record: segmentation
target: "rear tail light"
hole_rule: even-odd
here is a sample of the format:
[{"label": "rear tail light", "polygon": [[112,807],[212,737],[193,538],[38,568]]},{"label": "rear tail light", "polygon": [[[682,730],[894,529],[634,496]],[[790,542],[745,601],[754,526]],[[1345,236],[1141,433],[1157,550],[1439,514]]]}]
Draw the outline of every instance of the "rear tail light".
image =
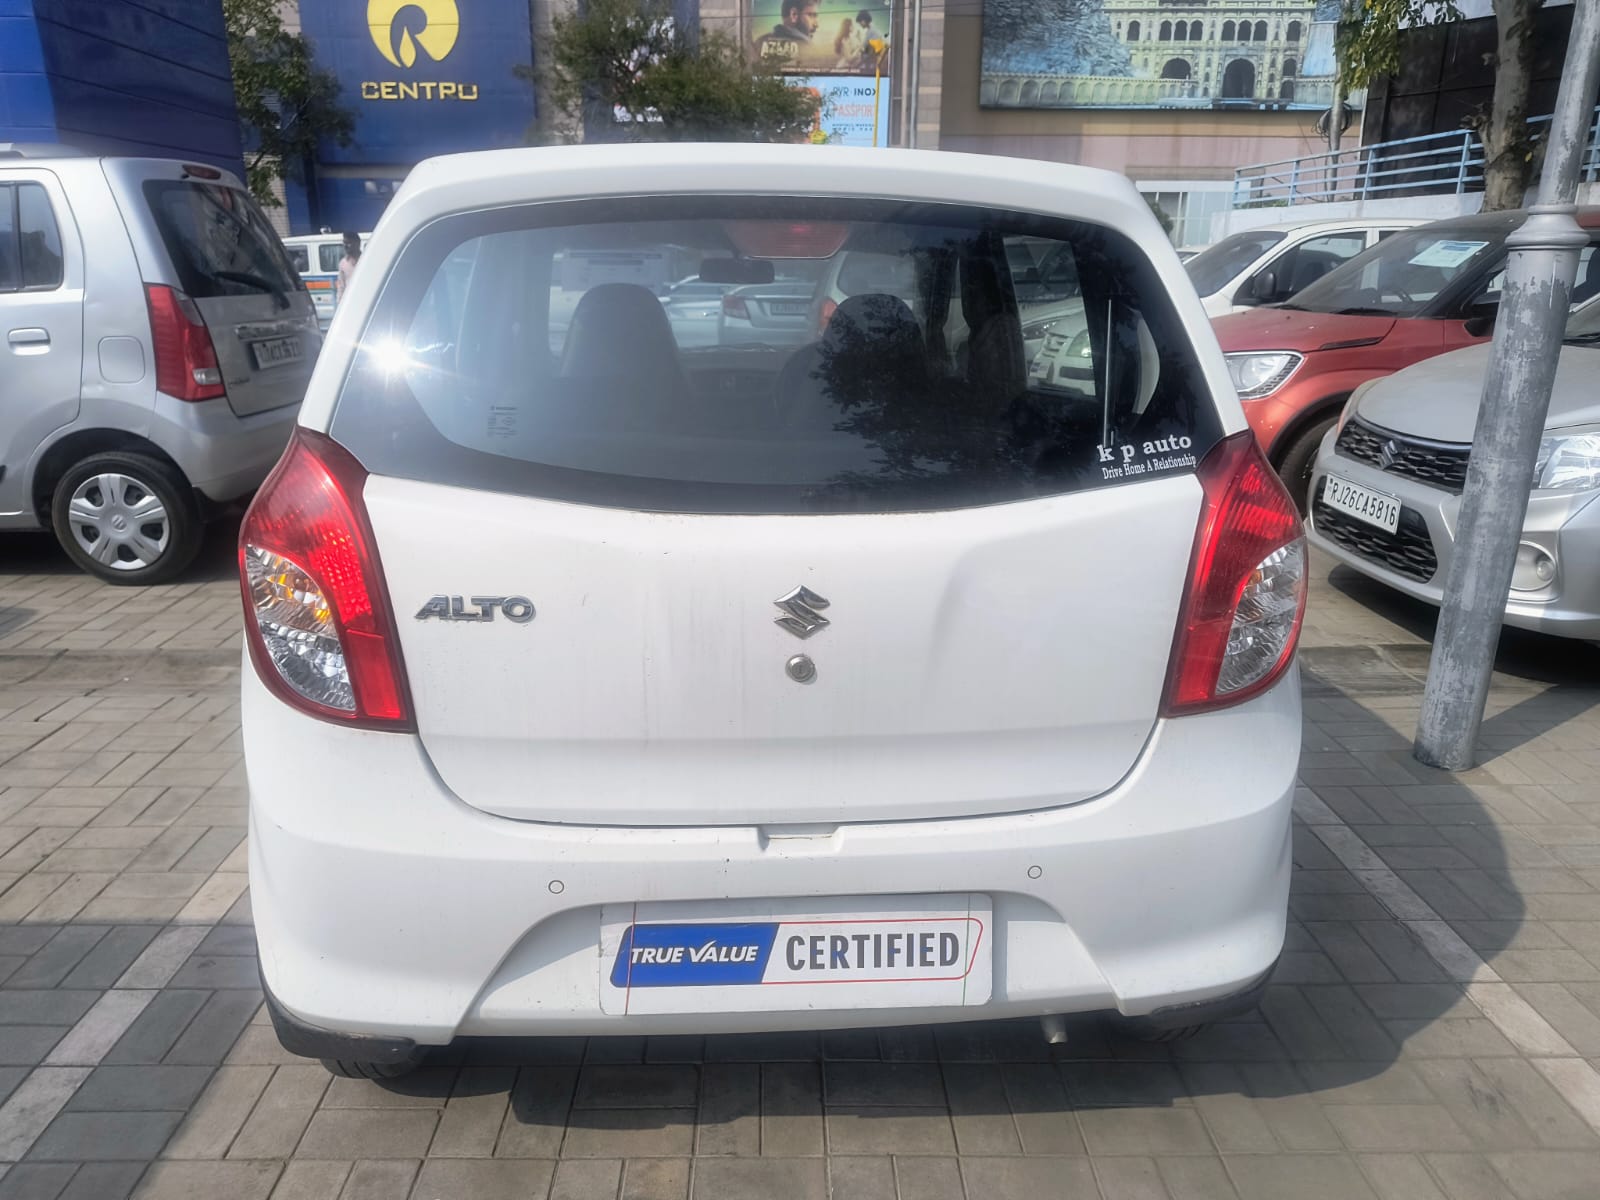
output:
[{"label": "rear tail light", "polygon": [[320,718],[364,728],[413,731],[414,727],[397,634],[361,493],[367,473],[348,452],[321,434],[297,428],[286,452],[250,506],[240,532],[240,567],[247,640],[256,670],[267,687],[291,706]]},{"label": "rear tail light", "polygon": [[742,320],[751,320],[747,304],[743,298],[731,295],[724,295],[721,300],[723,315]]},{"label": "rear tail light", "polygon": [[147,284],[145,289],[151,325],[158,390],[183,401],[199,401],[223,397],[226,391],[212,340],[202,317],[192,300],[185,294],[165,285]]},{"label": "rear tail light", "polygon": [[819,337],[826,333],[829,324],[838,307],[835,301],[830,298],[824,300],[819,312],[817,333]]},{"label": "rear tail light", "polygon": [[1248,431],[1222,440],[1205,458],[1197,471],[1205,496],[1169,671],[1162,714],[1174,716],[1230,706],[1263,692],[1281,676],[1293,658],[1303,618],[1307,592],[1307,556],[1302,527],[1291,498]]}]

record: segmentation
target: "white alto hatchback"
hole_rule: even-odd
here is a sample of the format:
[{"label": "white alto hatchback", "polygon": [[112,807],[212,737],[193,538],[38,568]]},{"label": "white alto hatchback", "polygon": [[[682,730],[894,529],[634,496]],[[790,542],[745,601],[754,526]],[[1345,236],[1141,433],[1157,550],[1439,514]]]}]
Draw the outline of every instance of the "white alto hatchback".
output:
[{"label": "white alto hatchback", "polygon": [[[246,516],[239,545],[248,652],[243,688],[252,902],[270,1011],[283,1044],[345,1073],[393,1076],[457,1036],[761,1031],[1102,1012],[1162,1038],[1251,1007],[1284,942],[1300,701],[1293,658],[1305,599],[1306,552],[1293,504],[1255,446],[1199,301],[1145,203],[1125,179],[1094,171],[1000,158],[808,146],[629,146],[497,151],[423,163],[395,197],[336,316],[287,453]],[[904,258],[890,290],[850,295],[804,346],[678,344],[647,272],[750,285],[827,276],[834,256],[857,251]],[[1018,239],[1071,253],[1090,332],[1082,373],[1057,384],[1029,373],[1007,246]],[[572,307],[570,263],[601,261]]]}]

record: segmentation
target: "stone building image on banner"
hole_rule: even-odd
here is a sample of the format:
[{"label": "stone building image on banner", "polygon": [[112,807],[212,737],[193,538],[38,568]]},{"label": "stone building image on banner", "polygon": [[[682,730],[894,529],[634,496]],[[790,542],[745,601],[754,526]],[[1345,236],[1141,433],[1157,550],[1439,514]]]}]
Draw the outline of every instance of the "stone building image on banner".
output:
[{"label": "stone building image on banner", "polygon": [[1180,4],[1139,0],[1104,0],[1104,8],[1117,39],[1126,45],[1135,71],[1140,76],[1191,82],[1188,99],[1295,102],[1315,3],[1268,2],[1250,6],[1205,4],[1203,0]]},{"label": "stone building image on banner", "polygon": [[1331,102],[1332,74],[1321,62],[1306,63],[1328,57],[1315,51],[1332,29],[1323,11],[1331,0],[1108,0],[985,0],[981,103],[994,107],[1325,108]]}]

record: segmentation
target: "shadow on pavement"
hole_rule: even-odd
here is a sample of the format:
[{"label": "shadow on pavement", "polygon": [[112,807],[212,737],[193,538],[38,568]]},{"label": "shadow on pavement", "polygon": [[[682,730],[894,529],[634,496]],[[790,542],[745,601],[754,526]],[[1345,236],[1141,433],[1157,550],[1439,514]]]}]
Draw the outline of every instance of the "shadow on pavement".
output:
[{"label": "shadow on pavement", "polygon": [[[0,578],[10,575],[87,576],[69,559],[52,534],[44,532],[0,532]],[[216,581],[232,577],[237,569],[236,547],[241,514],[230,514],[207,525],[201,549],[196,559],[173,583],[188,584]],[[0,633],[5,632],[6,610],[0,608]]]},{"label": "shadow on pavement", "polygon": [[[1496,687],[1511,681],[1578,684],[1600,680],[1600,645],[1509,627],[1503,628],[1496,658]],[[1325,580],[1334,591],[1421,639],[1424,644],[1381,647],[1421,681],[1426,679],[1430,647],[1438,619],[1437,609],[1341,565],[1335,565]]]},{"label": "shadow on pavement", "polygon": [[[418,1078],[385,1086],[407,1095],[511,1095],[506,1130],[529,1142],[624,1133],[739,1140],[739,1129],[779,1118],[827,1115],[827,1145],[913,1145],[903,1153],[1171,1153],[1281,1149],[1336,1150],[1384,1135],[1345,1125],[1373,1119],[1373,1104],[1441,1105],[1462,1128],[1460,1148],[1471,1149],[1474,1126],[1527,1133],[1502,1082],[1463,1059],[1515,1059],[1519,1052],[1468,998],[1461,971],[1448,972],[1340,860],[1313,826],[1352,832],[1489,966],[1515,939],[1527,913],[1516,871],[1554,861],[1515,826],[1526,814],[1530,795],[1479,770],[1458,776],[1424,767],[1409,755],[1422,678],[1383,649],[1334,647],[1305,653],[1306,735],[1302,772],[1308,820],[1294,822],[1295,860],[1285,952],[1261,1010],[1172,1045],[1133,1041],[1096,1016],[1071,1017],[1065,1045],[1047,1045],[1035,1020],[800,1034],[667,1038],[464,1040],[435,1053]],[[1579,656],[1510,639],[1501,652],[1501,669],[1520,689],[1498,692],[1489,735],[1526,741],[1589,709],[1600,693]],[[1573,1115],[1572,1139],[1592,1136]]]}]

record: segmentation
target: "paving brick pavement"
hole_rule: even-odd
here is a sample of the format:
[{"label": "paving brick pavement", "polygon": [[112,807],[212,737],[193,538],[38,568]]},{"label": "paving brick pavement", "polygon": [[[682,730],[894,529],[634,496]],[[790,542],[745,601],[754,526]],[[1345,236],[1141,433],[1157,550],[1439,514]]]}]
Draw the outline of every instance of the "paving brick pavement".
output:
[{"label": "paving brick pavement", "polygon": [[45,540],[0,536],[0,1199],[455,1200],[691,1200],[973,1200],[1263,1198],[1526,1200],[1600,1195],[1600,650],[1508,633],[1477,770],[1451,775],[1423,768],[1408,756],[1432,622],[1428,611],[1320,563],[1305,640],[1306,719],[1288,947],[1261,1012],[1172,1047],[1126,1042],[1092,1019],[1070,1021],[1067,1044],[1048,1047],[1028,1021],[784,1036],[461,1042],[397,1085],[340,1080],[280,1049],[260,1007],[244,864],[245,794],[238,740],[236,596],[226,528],[184,582],[144,591],[107,588],[71,571]]}]

